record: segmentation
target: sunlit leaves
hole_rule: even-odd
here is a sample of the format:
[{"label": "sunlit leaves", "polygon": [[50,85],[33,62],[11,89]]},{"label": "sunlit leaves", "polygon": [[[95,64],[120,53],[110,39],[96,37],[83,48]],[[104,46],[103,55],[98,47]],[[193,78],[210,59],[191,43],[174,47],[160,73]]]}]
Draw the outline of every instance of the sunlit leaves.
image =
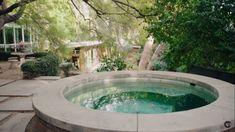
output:
[{"label": "sunlit leaves", "polygon": [[156,40],[166,42],[169,46],[169,51],[166,53],[165,60],[168,64],[168,68],[172,70],[181,69],[181,67],[184,67],[184,71],[191,67],[189,66],[196,65],[225,70],[235,72],[234,54],[235,44],[235,36],[234,23],[235,17],[233,7],[234,9],[234,2],[231,0],[220,0],[216,1],[212,0],[191,0],[187,1],[177,0],[156,0],[154,8],[151,8],[153,12],[158,12],[158,16],[147,19],[149,26],[148,31],[152,33]]}]

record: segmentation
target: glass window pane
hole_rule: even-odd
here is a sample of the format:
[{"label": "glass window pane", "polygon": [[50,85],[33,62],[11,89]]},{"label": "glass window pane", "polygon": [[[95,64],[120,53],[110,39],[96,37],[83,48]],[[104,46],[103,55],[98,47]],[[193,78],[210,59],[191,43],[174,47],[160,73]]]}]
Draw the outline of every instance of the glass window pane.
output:
[{"label": "glass window pane", "polygon": [[7,27],[5,28],[6,38],[6,43],[9,44],[13,44],[14,42],[13,32],[13,28],[9,27]]},{"label": "glass window pane", "polygon": [[16,42],[18,42],[22,41],[22,30],[23,29],[19,28],[14,29],[16,30],[15,34],[16,32]]},{"label": "glass window pane", "polygon": [[30,34],[28,30],[26,29],[24,29],[24,36],[25,42],[30,42]]},{"label": "glass window pane", "polygon": [[0,30],[0,44],[3,44],[4,43],[3,36],[3,30]]}]

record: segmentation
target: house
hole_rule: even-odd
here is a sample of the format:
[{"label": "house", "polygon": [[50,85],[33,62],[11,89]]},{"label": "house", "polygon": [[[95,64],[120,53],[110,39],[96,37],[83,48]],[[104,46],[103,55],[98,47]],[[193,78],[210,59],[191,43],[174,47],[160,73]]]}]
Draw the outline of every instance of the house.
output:
[{"label": "house", "polygon": [[37,39],[37,36],[32,34],[32,29],[28,27],[16,24],[17,23],[9,23],[5,25],[1,31],[0,29],[0,49],[1,51],[18,52],[22,47],[29,52],[32,52],[32,49]]},{"label": "house", "polygon": [[101,53],[102,55],[100,45],[103,43],[99,41],[83,41],[81,42],[70,42],[68,45],[69,47],[74,48],[74,51],[72,55],[72,59],[75,64],[79,69],[82,72],[91,72],[95,70],[99,65],[99,58]]}]

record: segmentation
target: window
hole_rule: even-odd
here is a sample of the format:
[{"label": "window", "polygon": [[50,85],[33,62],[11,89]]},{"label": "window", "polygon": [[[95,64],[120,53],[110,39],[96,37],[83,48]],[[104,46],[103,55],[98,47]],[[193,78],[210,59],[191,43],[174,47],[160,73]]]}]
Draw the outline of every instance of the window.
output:
[{"label": "window", "polygon": [[25,42],[30,42],[30,34],[28,30],[26,29],[24,29],[24,36]]},{"label": "window", "polygon": [[16,38],[16,42],[18,42],[22,41],[22,32],[21,28],[15,28],[15,31],[16,35],[15,33]]},{"label": "window", "polygon": [[11,44],[14,43],[13,29],[14,28],[8,27],[6,27],[5,30],[6,38],[6,42],[7,44]]},{"label": "window", "polygon": [[4,30],[0,30],[0,44],[3,44],[4,43],[3,34],[4,36],[3,31]]}]

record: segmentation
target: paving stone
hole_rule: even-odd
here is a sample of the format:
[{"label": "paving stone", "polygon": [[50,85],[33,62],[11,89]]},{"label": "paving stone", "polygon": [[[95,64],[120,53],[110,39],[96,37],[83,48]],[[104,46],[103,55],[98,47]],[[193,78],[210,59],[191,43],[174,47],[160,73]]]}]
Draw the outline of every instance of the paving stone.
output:
[{"label": "paving stone", "polygon": [[1,121],[10,115],[10,113],[6,112],[0,112],[0,121]]},{"label": "paving stone", "polygon": [[6,122],[0,126],[0,132],[24,132],[27,125],[31,119],[34,115],[34,113],[18,113]]},{"label": "paving stone", "polygon": [[0,79],[0,86],[4,85],[13,81],[15,80],[10,80]]},{"label": "paving stone", "polygon": [[34,80],[19,80],[14,82],[1,87],[0,88],[0,96],[29,96],[33,94],[35,90],[36,89],[40,87],[41,86],[48,84],[50,81]]},{"label": "paving stone", "polygon": [[30,97],[10,97],[8,100],[1,103],[0,104],[0,111],[10,111],[8,112],[13,111],[33,111],[32,104],[32,98]]},{"label": "paving stone", "polygon": [[61,79],[61,77],[59,76],[41,76],[33,79],[37,80],[41,80],[54,81]]},{"label": "paving stone", "polygon": [[7,99],[9,97],[0,97],[0,103]]}]

